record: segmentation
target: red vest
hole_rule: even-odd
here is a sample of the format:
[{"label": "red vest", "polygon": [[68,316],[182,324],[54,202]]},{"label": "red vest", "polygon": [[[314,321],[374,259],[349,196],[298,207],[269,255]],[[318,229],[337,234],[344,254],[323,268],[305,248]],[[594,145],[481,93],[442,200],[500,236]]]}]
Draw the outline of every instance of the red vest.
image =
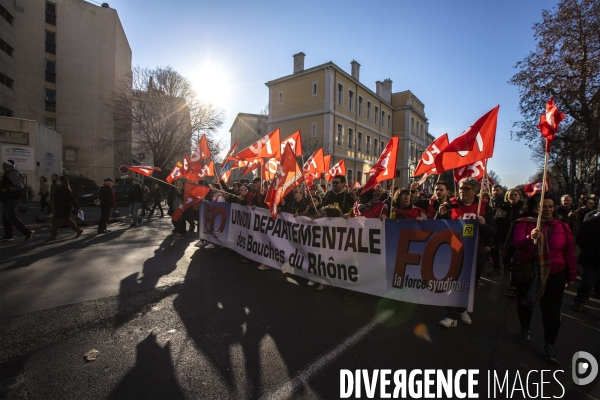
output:
[{"label": "red vest", "polygon": [[[470,206],[462,205],[458,208],[450,209],[451,218],[454,220],[459,219],[477,219],[478,199],[472,204]],[[484,217],[486,205],[486,200],[482,199],[479,215]],[[451,204],[460,204],[457,197],[450,199]]]}]

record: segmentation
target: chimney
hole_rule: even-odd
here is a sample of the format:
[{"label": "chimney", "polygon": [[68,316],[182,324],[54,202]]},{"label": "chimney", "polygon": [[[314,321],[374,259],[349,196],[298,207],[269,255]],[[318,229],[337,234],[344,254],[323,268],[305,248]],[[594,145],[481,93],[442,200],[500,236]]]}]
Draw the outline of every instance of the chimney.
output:
[{"label": "chimney", "polygon": [[382,98],[386,101],[391,104],[392,87],[392,83],[391,79],[386,79],[382,82],[378,81],[376,83],[376,93],[378,96]]},{"label": "chimney", "polygon": [[305,55],[303,52],[299,52],[293,56],[294,58],[293,74],[300,72],[304,71],[304,59]]},{"label": "chimney", "polygon": [[359,63],[354,60],[351,63],[351,75],[355,80],[359,81],[360,65]]}]

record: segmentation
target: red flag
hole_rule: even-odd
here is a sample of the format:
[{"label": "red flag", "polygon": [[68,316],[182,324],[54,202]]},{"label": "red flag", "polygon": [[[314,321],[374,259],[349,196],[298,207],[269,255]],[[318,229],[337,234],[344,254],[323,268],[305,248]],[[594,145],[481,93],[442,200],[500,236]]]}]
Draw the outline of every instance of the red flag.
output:
[{"label": "red flag", "polygon": [[439,174],[445,171],[474,163],[477,161],[487,159],[493,156],[499,106],[495,107],[479,119],[470,127],[449,144],[435,159],[436,171]]},{"label": "red flag", "polygon": [[160,173],[161,169],[159,167],[149,166],[126,166],[129,170],[140,174],[145,176],[150,177],[154,171],[159,171]]},{"label": "red flag", "polygon": [[[269,158],[266,163],[264,163],[262,170],[262,179],[266,181],[270,181],[270,180],[274,179],[275,176],[277,172],[280,162],[279,160],[274,158]],[[293,152],[293,147],[292,150]]]},{"label": "red flag", "polygon": [[[538,193],[542,193],[542,181],[526,184],[523,190],[528,197],[530,197]],[[547,176],[546,180],[546,184],[545,189],[546,192],[550,190],[550,180]]]},{"label": "red flag", "polygon": [[184,183],[183,200],[182,204],[180,204],[177,210],[173,213],[172,220],[177,221],[185,210],[191,206],[199,202],[208,195],[210,191],[210,187],[197,185],[188,182]]},{"label": "red flag", "polygon": [[262,158],[255,158],[257,159],[249,160],[240,160],[240,167],[247,167],[242,171],[240,172],[240,176],[247,174],[255,170],[264,164]]},{"label": "red flag", "polygon": [[414,176],[418,176],[424,173],[430,173],[428,174],[436,173],[435,164],[435,159],[440,152],[444,150],[448,145],[448,137],[446,133],[439,137],[434,141],[430,144],[421,157],[414,173]]},{"label": "red flag", "polygon": [[227,163],[232,156],[236,150],[238,145],[238,140],[236,140],[236,141],[227,154],[223,160],[221,164],[221,168],[223,168]]},{"label": "red flag", "polygon": [[277,218],[277,207],[285,196],[295,187],[300,183],[303,177],[302,172],[296,161],[295,155],[289,144],[284,150],[278,169],[267,194],[267,200],[264,201],[269,205],[272,219]]},{"label": "red flag", "polygon": [[231,170],[232,169],[227,169],[229,170],[222,170],[222,173],[220,179],[221,180],[227,184],[230,178]]},{"label": "red flag", "polygon": [[454,180],[457,182],[464,178],[470,177],[480,181],[483,177],[485,172],[485,160],[481,161],[478,161],[472,164],[467,165],[455,170],[454,175]]},{"label": "red flag", "polygon": [[355,180],[354,187],[354,189],[358,189],[362,187],[362,186],[358,180]]},{"label": "red flag", "polygon": [[369,170],[370,177],[361,192],[366,192],[372,189],[377,183],[394,178],[396,174],[396,164],[398,149],[398,143],[399,137],[395,135],[388,143],[386,147],[380,156],[376,164]]},{"label": "red flag", "polygon": [[326,182],[330,182],[336,175],[341,175],[346,176],[347,171],[346,173],[345,161],[346,160],[342,159],[337,163],[327,172],[325,176]]},{"label": "red flag", "polygon": [[183,164],[182,163],[178,161],[173,168],[169,175],[167,176],[166,181],[171,184],[174,181],[184,176],[183,168]]},{"label": "red flag", "polygon": [[305,175],[319,174],[327,171],[328,169],[325,164],[325,160],[323,150],[322,148],[318,149],[305,163],[302,168]]},{"label": "red flag", "polygon": [[319,178],[321,178],[321,172],[327,173],[328,172],[330,168],[331,160],[332,156],[329,154],[323,156],[323,167],[324,167],[322,171],[317,173],[313,173],[311,176],[316,179]]},{"label": "red flag", "polygon": [[196,182],[205,178],[209,176],[214,176],[215,174],[214,164],[212,160],[210,162],[202,167],[198,170],[193,170],[189,172],[187,176],[189,180],[196,181]]},{"label": "red flag", "polygon": [[302,155],[302,145],[301,134],[299,130],[294,133],[282,141],[281,142],[280,150],[280,155],[282,155],[285,148],[287,144],[290,144],[292,150],[297,157]]},{"label": "red flag", "polygon": [[192,169],[201,168],[201,160],[212,157],[209,149],[207,140],[205,135],[202,135],[198,143],[196,148],[192,154],[190,162]]},{"label": "red flag", "polygon": [[280,151],[280,133],[279,128],[268,134],[234,156],[236,159],[243,160],[249,160],[261,157],[268,158],[274,157],[278,155]]},{"label": "red flag", "polygon": [[557,131],[560,122],[565,119],[565,114],[559,111],[557,107],[554,103],[554,99],[552,98],[546,103],[546,113],[541,115],[540,122],[537,127],[541,132],[542,136],[546,138],[546,152],[549,152],[551,143],[554,141],[554,137]]}]

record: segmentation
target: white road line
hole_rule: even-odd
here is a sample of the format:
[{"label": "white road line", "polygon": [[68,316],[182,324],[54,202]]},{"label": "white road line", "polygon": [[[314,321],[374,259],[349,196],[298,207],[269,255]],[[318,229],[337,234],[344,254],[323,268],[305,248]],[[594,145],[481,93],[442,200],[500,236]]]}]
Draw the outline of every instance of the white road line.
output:
[{"label": "white road line", "polygon": [[340,344],[332,350],[318,358],[302,370],[298,372],[289,380],[282,385],[274,392],[264,395],[261,399],[275,400],[286,399],[290,398],[293,394],[317,374],[334,361],[349,349],[358,343],[371,331],[394,315],[394,311],[390,310],[385,310],[376,316],[364,327],[360,329],[355,333],[347,338]]}]

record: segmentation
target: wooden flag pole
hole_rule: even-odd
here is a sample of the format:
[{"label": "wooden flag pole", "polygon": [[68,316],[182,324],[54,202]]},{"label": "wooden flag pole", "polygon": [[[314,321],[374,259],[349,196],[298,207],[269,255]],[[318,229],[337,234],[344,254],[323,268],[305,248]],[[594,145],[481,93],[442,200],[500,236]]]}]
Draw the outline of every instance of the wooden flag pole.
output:
[{"label": "wooden flag pole", "polygon": [[452,169],[452,178],[454,185],[454,196],[457,197],[458,195],[456,186],[455,173],[455,169]]},{"label": "wooden flag pole", "polygon": [[480,191],[479,198],[477,213],[477,216],[479,216],[482,202],[483,194],[483,190],[485,186],[487,174],[487,167],[488,159],[486,159],[485,164],[484,171],[484,175],[482,179],[482,187]]},{"label": "wooden flag pole", "polygon": [[[547,172],[549,153],[549,145],[547,137],[546,139],[546,148],[544,165],[543,174],[542,187],[540,203],[540,208],[537,220],[536,229],[540,230],[541,226],[541,220],[544,202],[546,187]],[[537,244],[537,240],[534,240],[534,243]]]},{"label": "wooden flag pole", "polygon": [[[305,163],[304,157],[302,153],[302,163],[303,163],[301,167],[303,179],[304,179],[304,182],[306,182],[306,176],[305,176],[303,167]],[[310,188],[308,188],[308,194],[314,209],[316,210],[316,206],[314,202],[314,200],[311,193],[310,192]]]}]

